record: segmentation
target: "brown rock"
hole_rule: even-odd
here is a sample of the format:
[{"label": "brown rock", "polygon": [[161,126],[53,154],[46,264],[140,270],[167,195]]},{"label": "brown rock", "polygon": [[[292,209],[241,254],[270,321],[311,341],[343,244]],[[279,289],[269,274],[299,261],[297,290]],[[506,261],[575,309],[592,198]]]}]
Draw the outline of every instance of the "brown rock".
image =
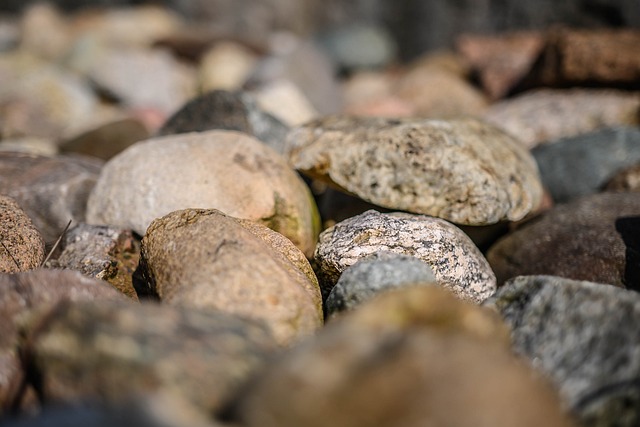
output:
[{"label": "brown rock", "polygon": [[0,195],[0,272],[7,273],[11,273],[29,270],[37,268],[41,265],[44,260],[44,242],[42,237],[28,216],[12,198]]},{"label": "brown rock", "polygon": [[216,309],[264,321],[281,344],[286,344],[314,332],[322,324],[322,312],[317,303],[317,289],[310,279],[285,256],[237,222],[219,211],[190,209],[174,212],[152,222],[142,242],[142,251],[140,269],[148,287],[145,292],[157,295],[164,303]]},{"label": "brown rock", "polygon": [[605,191],[632,191],[636,192],[640,191],[640,164],[639,164],[623,169],[615,174],[604,187]]}]

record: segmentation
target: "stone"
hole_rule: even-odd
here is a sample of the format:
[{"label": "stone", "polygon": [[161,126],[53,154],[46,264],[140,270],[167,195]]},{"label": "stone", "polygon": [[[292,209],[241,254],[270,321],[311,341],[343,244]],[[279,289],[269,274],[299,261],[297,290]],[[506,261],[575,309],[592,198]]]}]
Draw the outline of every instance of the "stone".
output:
[{"label": "stone", "polygon": [[569,89],[565,90],[541,89],[522,94],[511,99],[502,101],[491,106],[484,115],[484,119],[505,130],[521,141],[529,149],[546,142],[574,136],[607,127],[640,124],[640,93],[598,89]]},{"label": "stone", "polygon": [[121,301],[125,299],[123,295],[104,282],[86,277],[77,272],[46,269],[40,269],[31,271],[14,274],[0,274],[0,408],[5,409],[17,406],[24,397],[21,393],[25,393],[29,390],[21,390],[21,383],[25,376],[18,346],[20,339],[20,321],[34,311],[54,306],[59,302],[65,300],[79,301],[90,300],[110,300]]},{"label": "stone", "polygon": [[569,203],[557,206],[537,220],[523,226],[498,241],[487,253],[487,259],[496,275],[499,284],[519,275],[552,275],[571,279],[589,281],[640,290],[640,246],[636,238],[640,224],[640,193],[602,193],[577,199]]},{"label": "stone", "polygon": [[281,80],[268,83],[251,92],[255,99],[257,104],[261,109],[277,118],[289,127],[297,126],[307,122],[318,117],[318,113],[305,96],[295,84],[285,80]]},{"label": "stone", "polygon": [[304,183],[277,153],[250,136],[233,131],[210,131],[154,138],[136,143],[109,161],[105,166],[89,199],[87,207],[87,223],[109,225],[134,231],[143,236],[152,220],[177,210],[189,208],[215,208],[235,217],[254,220],[286,236],[310,258],[313,251],[319,229],[317,209],[308,189]]},{"label": "stone", "polygon": [[289,128],[279,120],[259,107],[253,97],[243,92],[235,92],[215,90],[193,99],[186,104],[166,121],[158,133],[160,136],[192,132],[201,132],[211,130],[229,130],[242,132],[254,136],[277,152],[282,153],[285,139]]},{"label": "stone", "polygon": [[268,330],[260,323],[214,311],[206,311],[150,304],[87,302],[74,304],[63,303],[28,322],[25,327],[27,335],[23,350],[30,355],[30,363],[41,374],[41,381],[35,385],[44,403],[55,402],[74,402],[80,399],[118,404],[149,393],[165,392],[179,396],[201,412],[209,414],[214,413],[242,384],[252,374],[263,365],[277,347]]},{"label": "stone", "polygon": [[513,90],[517,88],[528,74],[539,57],[545,45],[545,38],[543,32],[527,31],[520,31],[497,35],[484,35],[466,34],[459,37],[456,43],[457,49],[467,60],[474,71],[478,74],[480,82],[486,94],[493,100],[498,100],[508,95]]},{"label": "stone", "polygon": [[436,216],[463,225],[487,225],[503,220],[515,221],[521,219],[540,204],[542,190],[535,161],[519,142],[494,127],[473,119],[448,120],[359,118],[332,116],[293,129],[286,140],[290,162],[296,169],[317,179],[323,179],[367,201],[386,208]]},{"label": "stone", "polygon": [[640,387],[637,382],[640,369],[638,330],[636,326],[640,320],[640,297],[638,293],[596,283],[571,280],[550,276],[521,276],[508,281],[485,305],[498,311],[512,330],[513,349],[519,354],[529,359],[534,367],[547,376],[554,382],[564,402],[577,416],[580,421],[589,421],[580,425],[636,425],[640,420]]},{"label": "stone", "polygon": [[89,194],[97,179],[103,162],[93,158],[78,156],[67,156],[45,157],[18,153],[0,152],[0,193],[14,198],[31,219],[48,245],[56,241],[70,220],[75,223],[84,222],[87,201]]},{"label": "stone", "polygon": [[624,168],[615,173],[612,178],[608,181],[604,187],[604,191],[640,191],[640,164],[637,163],[627,168]]},{"label": "stone", "polygon": [[573,426],[562,411],[555,394],[547,382],[511,354],[507,342],[507,330],[491,312],[457,300],[449,292],[433,287],[418,287],[389,292],[327,325],[317,336],[282,355],[241,394],[236,399],[227,411],[230,420],[249,427],[334,426],[338,427],[391,426],[403,427],[444,425],[457,427],[476,426]]},{"label": "stone", "polygon": [[19,24],[12,15],[0,14],[0,54],[15,49],[19,43],[20,37],[20,28]]},{"label": "stone", "polygon": [[217,43],[206,52],[203,55],[200,61],[199,71],[200,79],[200,87],[202,92],[207,92],[215,90],[226,90],[231,91],[240,90],[252,71],[258,61],[258,57],[256,53],[252,51],[247,47],[239,43],[231,41],[222,41]]},{"label": "stone", "polygon": [[563,139],[538,146],[533,149],[532,153],[538,164],[543,185],[549,190],[555,202],[565,202],[578,197],[597,193],[616,172],[640,162],[640,128],[619,127],[617,128],[607,128],[573,137]]},{"label": "stone", "polygon": [[342,311],[351,310],[382,292],[408,286],[423,285],[434,285],[438,282],[431,269],[427,263],[413,256],[395,254],[391,252],[377,252],[367,257],[361,259],[351,266],[345,269],[330,293],[326,301],[327,315],[335,314]]},{"label": "stone", "polygon": [[413,256],[427,263],[431,268],[437,280],[438,284],[450,290],[460,298],[479,303],[494,293],[496,284],[494,274],[480,251],[463,232],[453,225],[441,219],[426,216],[403,213],[382,214],[372,210],[341,222],[321,233],[314,257],[323,296],[327,296],[345,270],[361,259],[377,252],[384,251]]},{"label": "stone", "polygon": [[33,155],[51,157],[56,156],[59,152],[56,142],[48,138],[40,137],[16,137],[18,138],[4,139],[0,140],[0,151],[5,152],[16,152]]},{"label": "stone", "polygon": [[55,6],[49,3],[38,3],[31,6],[23,13],[20,25],[20,49],[30,52],[45,59],[53,62],[61,60],[70,47],[72,39],[72,35],[65,18]]},{"label": "stone", "polygon": [[87,276],[106,281],[125,295],[135,300],[139,300],[132,283],[132,276],[138,264],[140,256],[140,243],[133,236],[130,230],[124,230],[103,226],[97,226],[80,223],[69,229],[61,241],[61,254],[47,263],[47,267],[54,268],[76,270]]},{"label": "stone", "polygon": [[40,267],[44,260],[44,242],[41,235],[25,212],[20,207],[13,198],[0,195],[0,236],[1,240],[0,255],[0,272],[5,273],[11,273],[30,270]]},{"label": "stone", "polygon": [[140,269],[145,282],[140,288],[139,293],[155,295],[165,304],[221,310],[230,313],[263,321],[280,344],[287,345],[301,338],[312,334],[322,323],[322,312],[318,302],[318,288],[289,258],[233,219],[216,210],[202,210],[189,209],[174,212],[152,222],[142,242]]},{"label": "stone", "polygon": [[345,105],[344,110],[345,114],[366,117],[413,117],[417,115],[414,105],[402,99],[393,93],[394,86],[397,80],[397,75],[387,72],[361,71],[355,73],[351,76],[343,83],[344,99]]}]

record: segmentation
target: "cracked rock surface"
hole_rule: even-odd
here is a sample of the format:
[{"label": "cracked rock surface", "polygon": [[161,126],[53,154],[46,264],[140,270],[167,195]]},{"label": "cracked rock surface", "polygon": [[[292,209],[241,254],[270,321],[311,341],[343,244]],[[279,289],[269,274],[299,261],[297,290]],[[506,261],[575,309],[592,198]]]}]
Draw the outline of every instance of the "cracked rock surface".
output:
[{"label": "cracked rock surface", "polygon": [[528,151],[515,139],[494,127],[474,119],[441,120],[361,118],[330,116],[293,129],[286,140],[291,165],[312,177],[327,181],[365,200],[383,207],[439,217],[459,224],[470,225],[488,225],[503,220],[519,220],[540,204],[542,192],[537,166]]},{"label": "cracked rock surface", "polygon": [[444,220],[427,216],[402,213],[381,214],[373,209],[364,213],[341,222],[323,232],[320,236],[314,257],[323,295],[327,296],[344,270],[366,256],[382,251],[414,256],[429,264],[439,284],[450,290],[461,298],[479,303],[494,293],[496,286],[495,276],[488,263],[479,250],[461,230]]}]

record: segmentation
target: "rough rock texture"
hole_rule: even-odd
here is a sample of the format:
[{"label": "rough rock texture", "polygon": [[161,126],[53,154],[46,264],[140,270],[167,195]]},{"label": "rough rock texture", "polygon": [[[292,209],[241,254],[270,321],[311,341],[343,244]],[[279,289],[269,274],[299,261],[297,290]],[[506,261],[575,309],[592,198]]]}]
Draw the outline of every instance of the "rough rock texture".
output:
[{"label": "rough rock texture", "polygon": [[322,324],[322,312],[317,303],[317,286],[283,254],[272,248],[270,244],[246,229],[235,220],[215,210],[200,210],[190,209],[175,212],[154,221],[150,226],[142,242],[141,271],[148,287],[146,291],[156,295],[165,303],[216,309],[264,321],[281,344],[287,344],[299,338],[310,334]]},{"label": "rough rock texture", "polygon": [[114,300],[123,302],[126,298],[104,282],[86,277],[77,272],[45,269],[41,269],[28,272],[13,274],[0,274],[0,410],[14,406],[18,407],[22,398],[20,384],[24,377],[18,349],[20,321],[33,310],[42,308],[51,307],[63,300],[81,301],[88,300]]},{"label": "rough rock texture", "polygon": [[588,282],[582,282],[547,276],[523,276],[511,280],[486,302],[487,306],[495,308],[511,328],[514,350],[530,359],[535,367],[550,377],[555,383],[565,401],[587,426],[620,425],[631,426],[640,424],[640,385],[637,380],[640,374],[640,338],[637,326],[640,319],[640,295],[634,292]]},{"label": "rough rock texture", "polygon": [[541,200],[542,190],[535,161],[517,141],[495,128],[473,119],[464,119],[447,121],[403,119],[355,118],[335,116],[309,123],[290,132],[287,142],[290,160],[294,167],[312,176],[332,182],[365,200],[387,208],[437,216],[457,223],[469,225],[485,225],[504,220],[518,220],[537,207]]},{"label": "rough rock texture", "polygon": [[555,395],[548,384],[512,355],[508,348],[505,328],[490,312],[455,299],[447,292],[434,287],[420,287],[386,293],[327,326],[312,340],[306,342],[281,357],[242,393],[229,411],[232,419],[241,421],[241,425],[266,427],[323,426],[330,425],[338,427],[390,426],[401,427],[445,425],[455,427],[480,426],[568,426],[572,425],[562,413]]},{"label": "rough rock texture", "polygon": [[40,266],[44,260],[44,242],[41,235],[25,212],[20,207],[13,198],[0,196],[0,272],[7,273],[12,273],[34,269]]},{"label": "rough rock texture", "polygon": [[560,205],[549,211],[540,219],[524,226],[500,240],[488,251],[487,258],[497,277],[499,285],[510,278],[521,275],[553,275],[578,280],[584,280],[640,290],[640,245],[637,236],[640,231],[640,193],[603,193],[578,199],[565,205]]},{"label": "rough rock texture", "polygon": [[402,287],[420,285],[435,285],[437,280],[428,264],[412,256],[396,254],[391,252],[378,252],[360,260],[353,265],[344,270],[335,286],[331,291],[326,301],[327,315],[329,315],[354,308],[382,292]]},{"label": "rough rock texture", "polygon": [[59,305],[42,317],[32,320],[27,327],[26,351],[31,355],[31,363],[42,380],[37,386],[44,402],[70,402],[84,399],[118,403],[130,400],[133,396],[157,391],[177,394],[201,410],[210,413],[220,407],[228,397],[256,369],[261,367],[268,355],[278,348],[265,325],[219,312],[145,304],[84,303]]},{"label": "rough rock texture", "polygon": [[88,201],[87,223],[104,224],[133,230],[142,236],[152,220],[177,210],[189,208],[215,208],[235,217],[254,220],[285,235],[308,256],[312,254],[319,226],[316,206],[305,184],[278,154],[250,136],[233,131],[210,131],[206,132],[176,135],[139,142],[112,159],[107,163]]},{"label": "rough rock texture", "polygon": [[44,157],[18,153],[0,152],[0,193],[14,198],[32,220],[34,224],[42,234],[46,243],[52,243],[59,237],[70,219],[79,223],[84,220],[87,200],[90,192],[96,181],[102,165],[100,161],[86,157],[72,156]]},{"label": "rough rock texture", "polygon": [[46,265],[49,267],[76,270],[87,276],[107,281],[121,292],[134,300],[138,299],[132,283],[132,276],[138,264],[140,256],[140,244],[133,236],[130,230],[122,230],[104,226],[97,226],[85,224],[78,224],[67,232],[61,242],[62,251],[57,259],[49,261]]},{"label": "rough rock texture", "polygon": [[605,127],[640,124],[640,93],[595,89],[571,89],[565,90],[542,89],[528,92],[511,99],[500,102],[491,106],[484,116],[486,120],[505,130],[520,140],[527,148],[532,148],[542,143],[585,133]]},{"label": "rough rock texture", "polygon": [[253,98],[246,93],[215,90],[191,100],[172,116],[168,120],[159,131],[159,135],[166,135],[193,132],[199,132],[218,129],[239,131],[253,136],[265,143],[279,153],[283,153],[285,139],[289,128],[276,118],[260,109]]},{"label": "rough rock texture", "polygon": [[640,163],[619,171],[608,181],[604,187],[606,191],[640,191]]},{"label": "rough rock texture", "polygon": [[413,256],[426,262],[431,268],[439,284],[449,289],[461,298],[479,303],[494,293],[496,284],[494,274],[483,256],[478,249],[464,233],[451,224],[443,220],[426,216],[401,213],[383,214],[372,210],[339,223],[323,232],[320,237],[314,256],[323,296],[327,296],[345,269],[363,258],[376,252],[385,251]]}]

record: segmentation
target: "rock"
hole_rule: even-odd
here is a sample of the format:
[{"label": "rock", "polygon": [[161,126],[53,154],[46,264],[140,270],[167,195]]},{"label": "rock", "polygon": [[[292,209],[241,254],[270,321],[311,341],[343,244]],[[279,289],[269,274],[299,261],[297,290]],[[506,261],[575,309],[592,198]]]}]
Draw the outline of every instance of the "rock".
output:
[{"label": "rock", "polygon": [[426,216],[401,213],[381,214],[373,210],[341,222],[323,232],[320,236],[314,258],[323,295],[327,296],[345,269],[368,255],[383,251],[413,256],[429,264],[439,284],[450,290],[461,298],[479,303],[495,292],[495,277],[489,265],[477,248],[465,234],[453,225],[443,220]]},{"label": "rock", "polygon": [[484,305],[496,309],[511,328],[514,351],[532,360],[533,366],[553,380],[564,401],[585,425],[636,425],[640,422],[639,387],[637,380],[640,370],[638,331],[635,326],[640,320],[640,296],[635,292],[589,282],[583,282],[548,276],[526,276],[512,279],[503,287]]},{"label": "rock", "polygon": [[48,262],[47,267],[76,270],[87,276],[103,280],[108,282],[122,293],[135,300],[139,299],[132,285],[132,276],[138,264],[140,256],[140,244],[133,236],[130,230],[121,230],[103,226],[95,226],[81,223],[72,228],[65,234],[61,243],[62,252],[56,259]]},{"label": "rock", "polygon": [[528,152],[514,139],[493,127],[473,119],[464,119],[445,121],[408,119],[355,118],[333,116],[300,126],[290,132],[287,140],[290,162],[297,169],[313,177],[333,183],[367,201],[387,208],[437,216],[459,224],[472,225],[487,225],[503,220],[519,220],[540,204],[542,190],[535,162]]},{"label": "rock", "polygon": [[640,164],[636,164],[627,168],[623,168],[613,175],[613,176],[604,187],[605,191],[640,191]]},{"label": "rock", "polygon": [[165,304],[214,309],[264,321],[280,344],[289,344],[302,337],[312,334],[322,323],[322,312],[318,302],[318,288],[290,259],[231,218],[215,210],[201,210],[190,209],[174,212],[151,223],[143,240],[140,268],[147,287],[143,292],[158,296]]},{"label": "rock", "polygon": [[326,304],[328,316],[343,311],[352,309],[380,293],[393,289],[423,284],[428,285],[436,284],[437,280],[428,264],[412,256],[395,254],[391,252],[377,252],[358,261],[353,265],[345,269],[328,296]]},{"label": "rock", "polygon": [[27,51],[48,60],[53,62],[61,60],[70,47],[72,39],[72,35],[67,22],[63,15],[59,12],[55,6],[49,3],[36,3],[28,8],[22,15],[20,37],[20,49]]},{"label": "rock", "polygon": [[149,132],[142,121],[134,118],[127,118],[109,122],[87,131],[68,140],[60,145],[60,151],[70,153],[77,153],[99,158],[106,161],[110,159],[134,143],[149,138],[150,136]]},{"label": "rock", "polygon": [[318,117],[318,113],[300,90],[293,83],[283,80],[269,83],[255,90],[251,93],[254,97],[259,107],[276,118],[284,123],[288,126],[297,126],[307,122]]},{"label": "rock", "polygon": [[545,38],[542,32],[528,31],[519,31],[494,36],[465,34],[459,37],[456,44],[458,50],[468,61],[473,70],[479,75],[479,79],[486,94],[493,100],[501,99],[517,87],[528,74],[541,53],[545,45]]},{"label": "rock", "polygon": [[23,366],[20,360],[18,347],[19,339],[20,321],[34,310],[52,307],[62,300],[82,301],[87,300],[112,300],[121,301],[125,299],[121,294],[104,282],[82,276],[80,273],[68,271],[44,269],[14,274],[0,274],[0,408],[4,409],[17,406],[24,397],[21,393],[27,394],[28,390],[21,390],[21,383],[26,373],[22,371]]},{"label": "rock", "polygon": [[487,258],[497,277],[499,285],[518,275],[552,275],[578,280],[584,280],[637,289],[640,283],[640,247],[635,236],[640,226],[638,219],[640,215],[640,193],[602,193],[578,199],[567,204],[557,206],[545,214],[542,218],[523,227],[501,239],[488,251]]},{"label": "rock", "polygon": [[217,90],[202,95],[190,101],[166,121],[158,133],[160,135],[167,135],[191,132],[200,132],[210,130],[228,130],[239,131],[254,136],[276,151],[282,154],[284,142],[289,128],[286,125],[260,108],[251,96],[242,92],[233,92]]},{"label": "rock", "polygon": [[314,248],[319,226],[316,207],[308,189],[304,183],[278,154],[255,139],[239,132],[223,131],[211,131],[156,138],[136,143],[107,163],[89,199],[87,209],[87,223],[104,224],[132,230],[143,236],[151,221],[176,210],[194,207],[218,209],[232,216],[256,221],[286,236],[310,258]]},{"label": "rock", "polygon": [[44,260],[44,242],[41,235],[25,212],[19,206],[14,199],[0,195],[0,234],[1,238],[0,257],[0,272],[5,273],[11,273],[30,270],[40,267]]},{"label": "rock", "polygon": [[157,392],[176,394],[202,412],[210,414],[217,410],[253,372],[264,364],[267,357],[278,348],[268,330],[261,324],[219,312],[164,306],[153,304],[102,303],[62,304],[33,320],[26,326],[28,337],[24,350],[31,356],[32,366],[40,373],[42,380],[37,386],[44,402],[73,402],[83,399],[117,404],[129,401],[136,396]]},{"label": "rock", "polygon": [[244,45],[231,41],[224,41],[217,43],[204,54],[200,62],[200,86],[202,92],[208,92],[214,90],[226,90],[231,91],[240,90],[247,79],[250,75],[258,60],[257,54]]},{"label": "rock", "polygon": [[531,152],[539,165],[541,178],[544,185],[550,192],[555,202],[565,202],[578,197],[597,193],[617,171],[640,162],[640,129],[619,127],[603,129],[593,132],[555,141],[535,147]]},{"label": "rock", "polygon": [[529,149],[545,142],[574,136],[607,127],[640,124],[640,93],[632,93],[594,89],[576,89],[562,90],[542,89],[525,93],[514,98],[497,103],[490,107],[484,117],[488,121],[505,130],[523,142]]},{"label": "rock", "polygon": [[414,105],[394,94],[393,89],[397,79],[396,76],[389,73],[367,71],[356,73],[346,80],[343,85],[345,104],[344,110],[345,114],[366,117],[387,117],[391,118],[400,117],[412,117],[417,116]]},{"label": "rock", "polygon": [[71,219],[75,223],[84,222],[87,200],[90,192],[98,177],[102,163],[96,159],[78,156],[59,156],[50,158],[17,153],[0,153],[0,193],[14,198],[32,220],[48,245],[55,242]]},{"label": "rock", "polygon": [[18,24],[13,16],[9,15],[0,14],[0,53],[2,53],[13,50],[18,44],[20,39],[20,28]]},{"label": "rock", "polygon": [[59,151],[56,142],[50,139],[41,137],[18,137],[16,138],[6,139],[0,140],[0,151],[5,152],[15,152],[40,156],[52,157],[57,155]]},{"label": "rock", "polygon": [[[572,426],[562,411],[550,386],[512,355],[506,343],[507,330],[490,312],[456,300],[448,292],[435,288],[423,287],[391,292],[371,301],[324,328],[314,340],[307,341],[281,356],[240,395],[228,411],[231,420],[247,426],[280,427],[333,425],[337,427],[392,426],[400,427],[438,425],[461,427],[472,426]],[[481,383],[482,393],[477,392]]]}]

